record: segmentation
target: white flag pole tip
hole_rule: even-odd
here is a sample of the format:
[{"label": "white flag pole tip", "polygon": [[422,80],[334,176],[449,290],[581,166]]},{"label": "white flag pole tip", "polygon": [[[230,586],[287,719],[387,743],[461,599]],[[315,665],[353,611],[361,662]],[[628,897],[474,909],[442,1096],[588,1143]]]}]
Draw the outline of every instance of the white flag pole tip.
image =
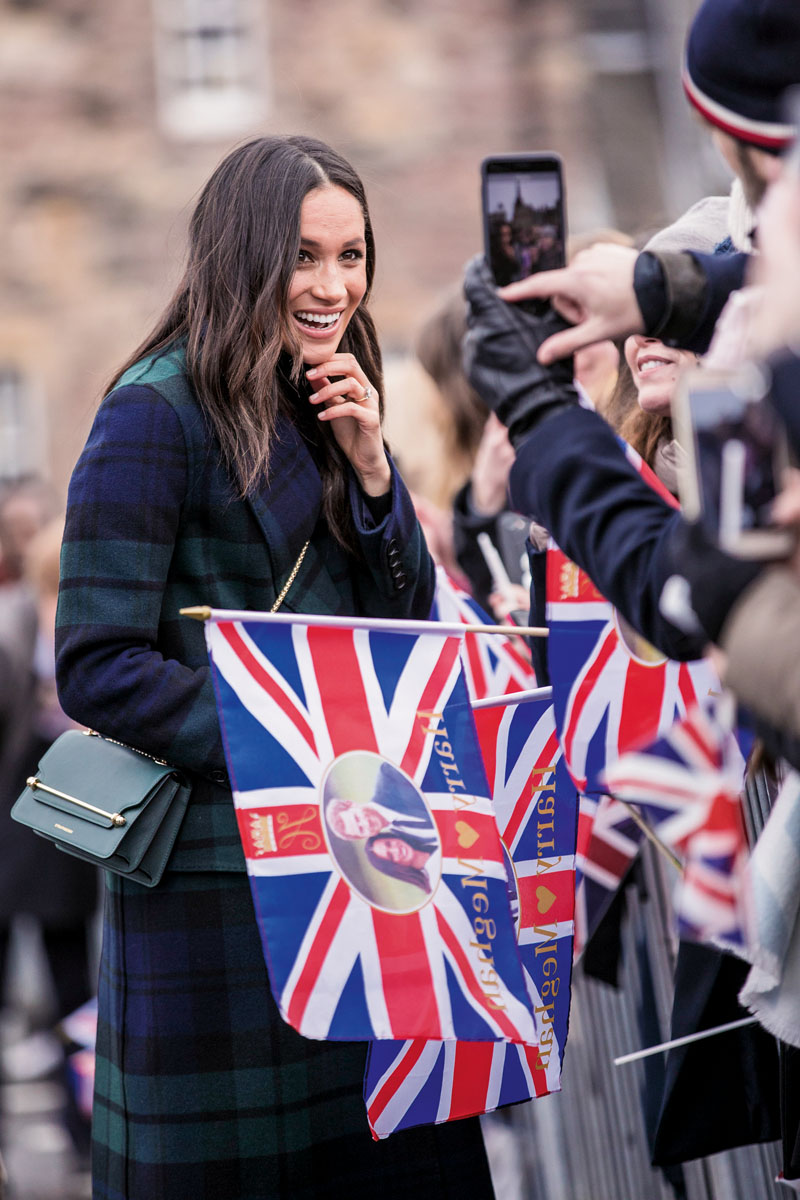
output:
[{"label": "white flag pole tip", "polygon": [[470,633],[511,634],[522,636],[545,637],[549,636],[549,629],[545,627],[538,627],[507,625],[495,625],[476,624],[463,626],[464,631]]},{"label": "white flag pole tip", "polygon": [[619,1057],[613,1060],[615,1066],[626,1064],[640,1059],[694,1042],[751,1025],[757,1022],[757,1017],[748,1017],[709,1029],[701,1031]]}]

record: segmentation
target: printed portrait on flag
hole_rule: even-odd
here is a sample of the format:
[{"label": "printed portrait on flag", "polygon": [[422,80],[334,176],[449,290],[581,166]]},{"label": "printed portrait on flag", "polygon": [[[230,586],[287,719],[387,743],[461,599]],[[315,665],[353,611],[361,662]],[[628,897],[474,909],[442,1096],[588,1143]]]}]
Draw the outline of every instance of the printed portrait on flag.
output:
[{"label": "printed portrait on flag", "polygon": [[535,1027],[510,913],[502,849],[460,662],[460,635],[438,623],[408,622],[405,631],[380,620],[355,627],[349,619],[257,614],[229,621],[222,614],[206,622],[206,635],[236,812],[271,986],[282,1016],[304,1036],[345,1040],[408,1037],[529,1041]]},{"label": "printed portrait on flag", "polygon": [[322,807],[324,828],[331,856],[346,882],[368,903],[386,911],[411,912],[422,907],[433,894],[441,876],[441,843],[434,819],[422,793],[399,768],[374,753],[353,751],[337,758],[326,773],[322,785]]},{"label": "printed portrait on flag", "polygon": [[374,1042],[370,1048],[365,1079],[365,1097],[372,1135],[378,1139],[414,1125],[455,1120],[559,1090],[568,1027],[573,946],[574,875],[578,794],[565,768],[557,737],[550,695],[522,702],[506,696],[488,704],[472,705],[506,862],[510,906],[536,1023],[536,1040],[528,1044],[424,1041]]}]

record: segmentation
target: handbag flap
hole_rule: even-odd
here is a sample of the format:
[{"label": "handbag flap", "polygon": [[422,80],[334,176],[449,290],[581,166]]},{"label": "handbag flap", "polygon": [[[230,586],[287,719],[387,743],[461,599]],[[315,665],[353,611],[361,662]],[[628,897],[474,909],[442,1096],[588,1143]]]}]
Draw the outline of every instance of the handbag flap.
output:
[{"label": "handbag flap", "polygon": [[[138,808],[161,782],[175,770],[168,765],[157,763],[146,755],[94,734],[71,730],[60,736],[47,751],[40,761],[37,776],[40,785],[45,785],[108,813],[124,813],[128,810]],[[39,788],[35,791],[38,799],[66,811],[75,811],[75,807]],[[83,809],[83,815],[89,818],[93,815]],[[106,823],[101,817],[99,823]]]}]

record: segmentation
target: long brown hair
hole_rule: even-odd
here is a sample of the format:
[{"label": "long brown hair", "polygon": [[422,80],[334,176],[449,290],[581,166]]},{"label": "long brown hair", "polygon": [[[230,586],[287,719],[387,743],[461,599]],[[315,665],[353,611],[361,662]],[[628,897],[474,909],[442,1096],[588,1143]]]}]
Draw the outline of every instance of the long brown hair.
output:
[{"label": "long brown hair", "polygon": [[[308,418],[304,406],[292,405],[288,382],[305,389],[301,344],[290,317],[288,291],[297,263],[300,241],[300,211],[304,197],[315,188],[332,184],[350,192],[360,205],[365,225],[367,290],[344,335],[339,350],[353,353],[382,398],[383,390],[382,362],[374,325],[366,306],[376,269],[374,237],[363,184],[352,166],[326,143],[303,136],[271,136],[251,140],[229,153],[205,184],[190,220],[187,266],[175,294],[155,326],[111,380],[110,389],[137,360],[184,338],[188,375],[226,463],[243,497],[268,476],[271,446],[279,413],[290,415],[314,447],[323,483],[323,512],[332,533],[342,545],[354,552],[356,544],[347,492],[347,463],[329,428]],[[278,369],[281,353],[288,350],[292,361],[285,373]]]}]

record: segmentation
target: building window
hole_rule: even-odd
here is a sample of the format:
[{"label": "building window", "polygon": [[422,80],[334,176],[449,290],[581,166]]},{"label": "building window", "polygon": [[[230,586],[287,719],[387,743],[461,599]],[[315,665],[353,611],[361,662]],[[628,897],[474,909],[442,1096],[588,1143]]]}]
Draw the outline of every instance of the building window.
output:
[{"label": "building window", "polygon": [[31,388],[19,369],[12,365],[0,363],[0,483],[17,480],[39,469],[41,465],[42,446],[38,428],[38,414]]},{"label": "building window", "polygon": [[263,4],[254,0],[155,0],[157,84],[160,122],[165,132],[174,137],[188,139],[221,139],[244,132],[262,120],[268,108],[269,90],[269,67]]}]

